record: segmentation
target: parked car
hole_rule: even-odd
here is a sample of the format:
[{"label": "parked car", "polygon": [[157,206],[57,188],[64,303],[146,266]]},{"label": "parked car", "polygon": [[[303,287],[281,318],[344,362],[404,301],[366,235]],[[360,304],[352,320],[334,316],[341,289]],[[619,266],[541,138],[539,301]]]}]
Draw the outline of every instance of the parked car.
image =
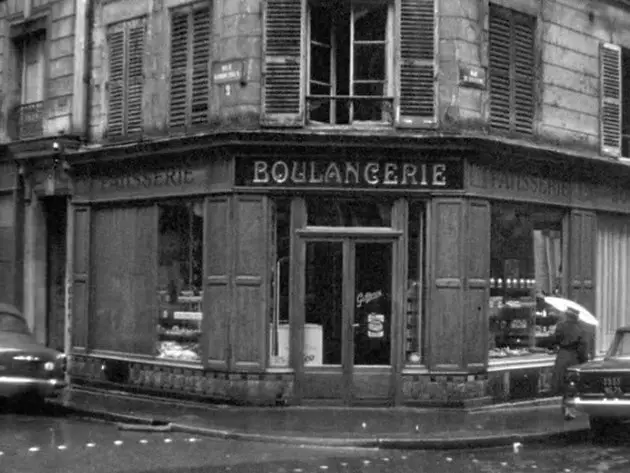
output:
[{"label": "parked car", "polygon": [[576,409],[589,415],[590,428],[593,433],[598,436],[630,419],[630,326],[617,328],[615,336],[608,351],[602,360],[596,360],[569,368],[566,377],[568,397],[568,404]]},{"label": "parked car", "polygon": [[57,395],[65,385],[64,377],[66,365],[65,356],[56,350],[47,347],[37,342],[30,330],[26,321],[15,307],[7,304],[0,303],[0,397],[14,399],[23,397],[33,400],[40,400]]}]

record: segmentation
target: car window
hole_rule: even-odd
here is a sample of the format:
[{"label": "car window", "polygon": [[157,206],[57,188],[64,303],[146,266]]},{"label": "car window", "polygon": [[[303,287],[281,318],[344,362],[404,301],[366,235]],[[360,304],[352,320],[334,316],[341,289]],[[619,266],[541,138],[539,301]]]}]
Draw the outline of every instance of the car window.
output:
[{"label": "car window", "polygon": [[25,321],[21,318],[11,314],[0,313],[0,332],[29,333],[28,327]]},{"label": "car window", "polygon": [[612,354],[613,357],[630,357],[630,333],[623,333],[620,337],[617,345],[614,350]]}]

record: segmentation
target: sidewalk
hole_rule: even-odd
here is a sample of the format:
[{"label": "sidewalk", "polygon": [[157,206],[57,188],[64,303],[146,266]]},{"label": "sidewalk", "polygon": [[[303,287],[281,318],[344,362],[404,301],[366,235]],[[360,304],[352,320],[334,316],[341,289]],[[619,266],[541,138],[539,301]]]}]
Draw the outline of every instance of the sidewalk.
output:
[{"label": "sidewalk", "polygon": [[349,447],[412,449],[445,449],[478,448],[511,445],[516,442],[539,442],[567,436],[585,437],[589,422],[583,414],[570,422],[565,422],[560,415],[559,401],[536,406],[507,406],[474,410],[418,409],[412,408],[278,407],[265,408],[221,406],[163,400],[97,390],[69,389],[52,402],[75,415],[97,418],[119,423],[120,428],[132,430],[149,430],[182,432],[219,438],[292,444]]}]

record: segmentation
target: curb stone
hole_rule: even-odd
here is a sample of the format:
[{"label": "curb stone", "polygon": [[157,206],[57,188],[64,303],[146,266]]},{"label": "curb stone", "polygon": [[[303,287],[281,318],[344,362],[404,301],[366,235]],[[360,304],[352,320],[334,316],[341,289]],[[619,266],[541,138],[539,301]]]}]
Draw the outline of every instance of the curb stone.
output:
[{"label": "curb stone", "polygon": [[586,427],[567,430],[530,433],[465,437],[456,438],[450,437],[446,438],[388,437],[346,438],[288,436],[269,434],[260,434],[193,426],[184,424],[169,422],[168,420],[130,414],[117,413],[78,407],[58,402],[52,403],[72,415],[102,420],[117,424],[118,429],[125,430],[159,432],[176,432],[228,440],[252,441],[267,443],[281,443],[291,445],[305,445],[335,447],[409,450],[436,450],[477,449],[510,446],[517,442],[524,444],[539,443],[569,438],[576,439],[584,439],[590,430]]}]

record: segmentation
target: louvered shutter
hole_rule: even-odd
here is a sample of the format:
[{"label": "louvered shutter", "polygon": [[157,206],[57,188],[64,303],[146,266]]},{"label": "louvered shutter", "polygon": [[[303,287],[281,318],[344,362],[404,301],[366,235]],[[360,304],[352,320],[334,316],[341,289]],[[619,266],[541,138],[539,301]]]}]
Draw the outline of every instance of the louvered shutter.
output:
[{"label": "louvered shutter", "polygon": [[210,43],[210,31],[211,17],[209,9],[201,9],[195,11],[193,15],[192,60],[191,121],[191,125],[202,125],[208,123],[209,77]]},{"label": "louvered shutter", "polygon": [[124,30],[109,33],[107,37],[108,49],[108,65],[109,69],[108,92],[108,136],[113,137],[124,135],[124,115],[126,66],[125,57],[125,37]]},{"label": "louvered shutter", "polygon": [[133,26],[129,29],[128,52],[127,103],[127,134],[140,133],[143,131],[143,109],[144,69],[145,31],[144,22]]},{"label": "louvered shutter", "polygon": [[489,70],[490,100],[490,124],[493,129],[509,131],[511,120],[511,36],[511,27],[509,18],[498,15],[496,6],[491,6],[489,24]]},{"label": "louvered shutter", "polygon": [[185,127],[186,123],[188,98],[189,50],[189,29],[190,16],[188,12],[172,13],[171,22],[170,87],[169,127],[174,128]]},{"label": "louvered shutter", "polygon": [[493,130],[529,134],[533,133],[534,111],[534,96],[536,75],[535,52],[535,40],[536,20],[533,16],[525,15],[503,7],[491,5],[489,25],[489,73],[490,95],[490,125]]},{"label": "louvered shutter", "polygon": [[619,46],[611,44],[602,44],[600,50],[600,75],[601,79],[600,94],[601,103],[600,120],[601,152],[606,155],[621,156],[621,126],[622,122],[621,115],[621,77],[622,72],[621,49]]},{"label": "louvered shutter", "polygon": [[263,79],[263,98],[261,124],[268,126],[299,126],[304,123],[303,62],[303,23],[305,19],[305,0],[266,0],[264,7],[264,25],[263,46],[264,50]]},{"label": "louvered shutter", "polygon": [[399,79],[399,94],[397,112],[397,126],[402,127],[414,128],[431,126],[436,123],[436,35],[436,5],[434,0],[398,0],[397,5],[399,32],[399,46],[400,54],[398,75]]},{"label": "louvered shutter", "polygon": [[535,17],[523,15],[515,15],[513,21],[513,59],[512,64],[514,69],[513,94],[514,128],[517,133],[531,134],[533,132],[534,108],[535,58]]}]

